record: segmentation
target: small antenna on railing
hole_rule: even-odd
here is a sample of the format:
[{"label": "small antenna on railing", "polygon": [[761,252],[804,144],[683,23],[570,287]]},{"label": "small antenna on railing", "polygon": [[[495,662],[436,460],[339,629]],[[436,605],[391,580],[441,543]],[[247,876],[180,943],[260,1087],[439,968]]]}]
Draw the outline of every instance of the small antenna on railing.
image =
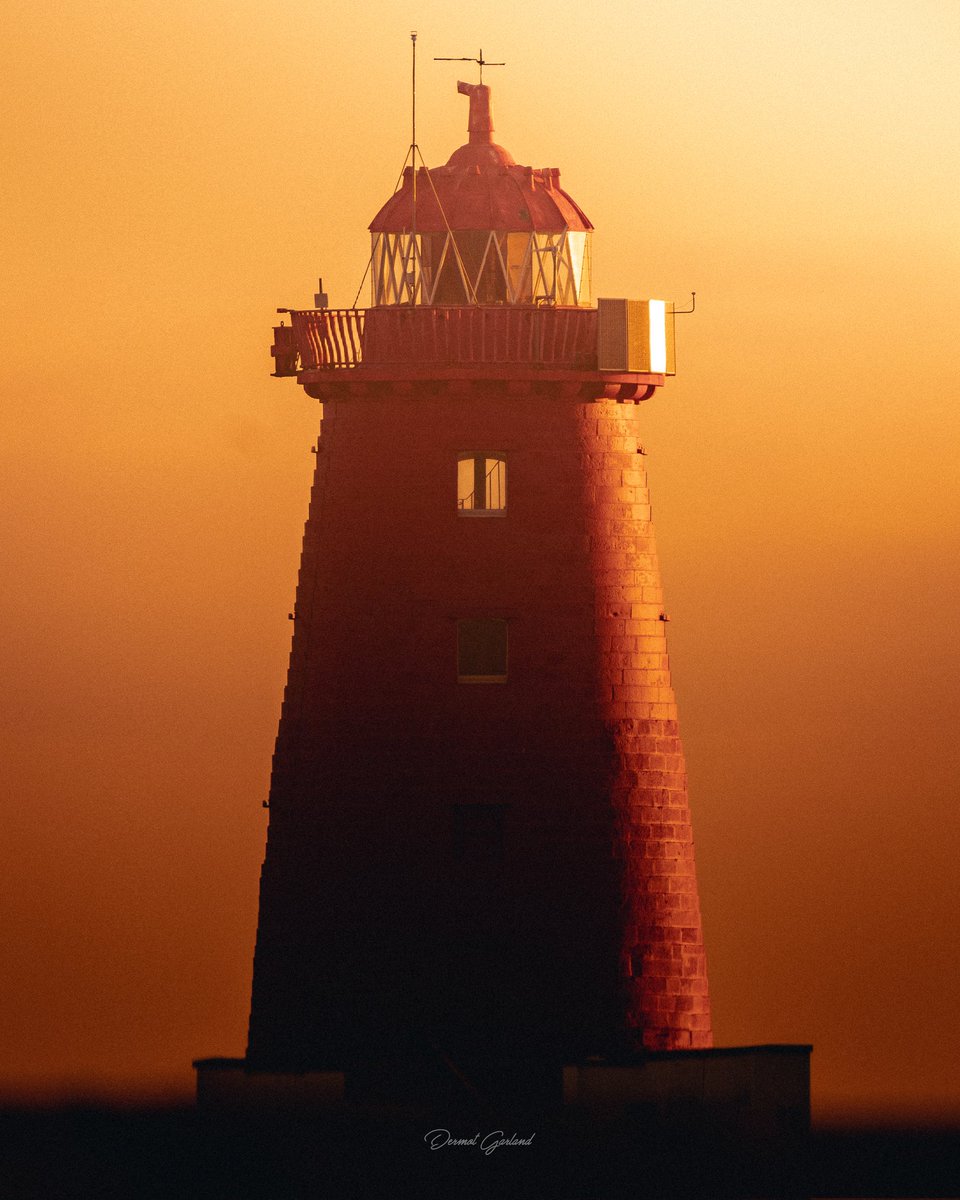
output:
[{"label": "small antenna on railing", "polygon": [[479,66],[479,83],[483,84],[483,70],[484,66],[497,66],[506,65],[506,62],[491,62],[484,59],[482,48],[477,58],[469,57],[435,57],[433,61],[446,61],[469,62],[477,63]]},{"label": "small antenna on railing", "polygon": [[417,31],[411,31],[410,35],[412,46],[412,125],[411,148],[416,147],[416,51]]},{"label": "small antenna on railing", "polygon": [[418,150],[416,134],[416,51],[417,31],[411,31],[412,55],[412,122],[410,156],[412,175],[412,210],[411,233],[411,259],[410,304],[416,305],[417,255],[417,154]]},{"label": "small antenna on railing", "polygon": [[692,303],[690,309],[673,309],[675,315],[680,315],[692,313],[695,311],[696,303],[696,293],[694,290],[691,294],[691,299]]}]

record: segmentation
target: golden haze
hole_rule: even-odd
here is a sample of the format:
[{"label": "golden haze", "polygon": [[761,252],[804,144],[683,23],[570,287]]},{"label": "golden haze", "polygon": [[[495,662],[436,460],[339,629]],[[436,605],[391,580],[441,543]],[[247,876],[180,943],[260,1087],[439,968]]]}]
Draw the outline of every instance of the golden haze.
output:
[{"label": "golden haze", "polygon": [[[698,297],[696,315],[679,319],[679,377],[644,410],[680,711],[688,759],[718,1042],[813,1041],[814,1112],[956,1117],[958,1040],[958,592],[960,389],[957,352],[960,36],[950,2],[809,1],[792,14],[765,0],[681,0],[651,12],[617,0],[598,18],[571,3],[476,3],[468,21],[434,1],[420,6],[420,146],[434,164],[465,139],[466,104],[454,94],[458,68],[430,60],[483,47],[509,65],[491,72],[498,139],[523,163],[561,166],[563,183],[596,223],[595,287],[603,295]],[[243,1051],[268,771],[289,644],[288,625],[318,412],[292,385],[268,379],[273,308],[309,304],[320,273],[335,305],[352,303],[366,259],[366,225],[394,184],[408,139],[409,11],[384,0],[331,15],[313,6],[91,4],[68,0],[21,14],[4,42],[2,387],[5,836],[2,840],[4,1091],[8,1096],[184,1094],[194,1055]]]}]

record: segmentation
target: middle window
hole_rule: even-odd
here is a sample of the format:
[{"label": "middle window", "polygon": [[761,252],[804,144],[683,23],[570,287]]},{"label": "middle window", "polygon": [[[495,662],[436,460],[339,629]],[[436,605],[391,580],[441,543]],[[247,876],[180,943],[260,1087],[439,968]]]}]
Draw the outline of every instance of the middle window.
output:
[{"label": "middle window", "polygon": [[507,680],[507,621],[502,619],[462,619],[457,621],[457,680],[462,683],[501,683]]}]

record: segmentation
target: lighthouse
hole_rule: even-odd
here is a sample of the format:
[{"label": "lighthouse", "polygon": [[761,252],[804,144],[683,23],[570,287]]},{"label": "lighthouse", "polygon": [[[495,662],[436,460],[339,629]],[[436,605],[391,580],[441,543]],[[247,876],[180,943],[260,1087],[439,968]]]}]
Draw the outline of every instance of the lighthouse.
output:
[{"label": "lighthouse", "polygon": [[[561,184],[559,169],[522,166],[494,140],[490,87],[459,83],[468,104],[468,140],[438,168],[412,163],[370,224],[370,306],[331,309],[321,287],[312,309],[283,309],[272,347],[276,376],[294,378],[322,413],[292,621],[292,647],[272,768],[246,1056],[196,1059],[198,1100],[217,1184],[275,1196],[278,1176],[298,1179],[299,1194],[350,1194],[362,1175],[372,1195],[394,1195],[414,1178],[423,1195],[802,1196],[809,1116],[809,1045],[713,1046],[691,821],[642,441],[644,407],[674,373],[674,306],[662,300],[594,297],[591,220]],[[511,1156],[485,1157],[491,1138]]]},{"label": "lighthouse", "polygon": [[672,373],[672,308],[660,301],[594,300],[591,271],[593,226],[560,182],[559,169],[523,166],[494,141],[490,86],[460,83],[469,103],[468,140],[439,168],[407,166],[401,185],[371,221],[370,308],[293,310],[275,333],[276,374],[293,376],[323,410],[293,618],[292,649],[273,764],[246,1062],[252,1070],[360,1074],[388,1061],[433,1062],[469,1087],[492,1086],[507,1063],[555,1066],[601,1056],[710,1047],[711,1024],[689,805],[642,444],[642,407]]}]

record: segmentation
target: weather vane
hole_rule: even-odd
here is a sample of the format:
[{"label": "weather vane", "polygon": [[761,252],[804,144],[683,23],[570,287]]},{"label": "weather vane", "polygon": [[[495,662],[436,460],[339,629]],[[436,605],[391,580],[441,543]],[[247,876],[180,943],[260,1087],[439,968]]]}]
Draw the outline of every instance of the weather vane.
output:
[{"label": "weather vane", "polygon": [[483,82],[483,70],[484,66],[496,66],[507,65],[503,62],[491,62],[484,59],[482,48],[477,58],[467,57],[435,57],[433,61],[460,61],[477,63],[479,67],[480,78],[478,79],[481,85]]}]

